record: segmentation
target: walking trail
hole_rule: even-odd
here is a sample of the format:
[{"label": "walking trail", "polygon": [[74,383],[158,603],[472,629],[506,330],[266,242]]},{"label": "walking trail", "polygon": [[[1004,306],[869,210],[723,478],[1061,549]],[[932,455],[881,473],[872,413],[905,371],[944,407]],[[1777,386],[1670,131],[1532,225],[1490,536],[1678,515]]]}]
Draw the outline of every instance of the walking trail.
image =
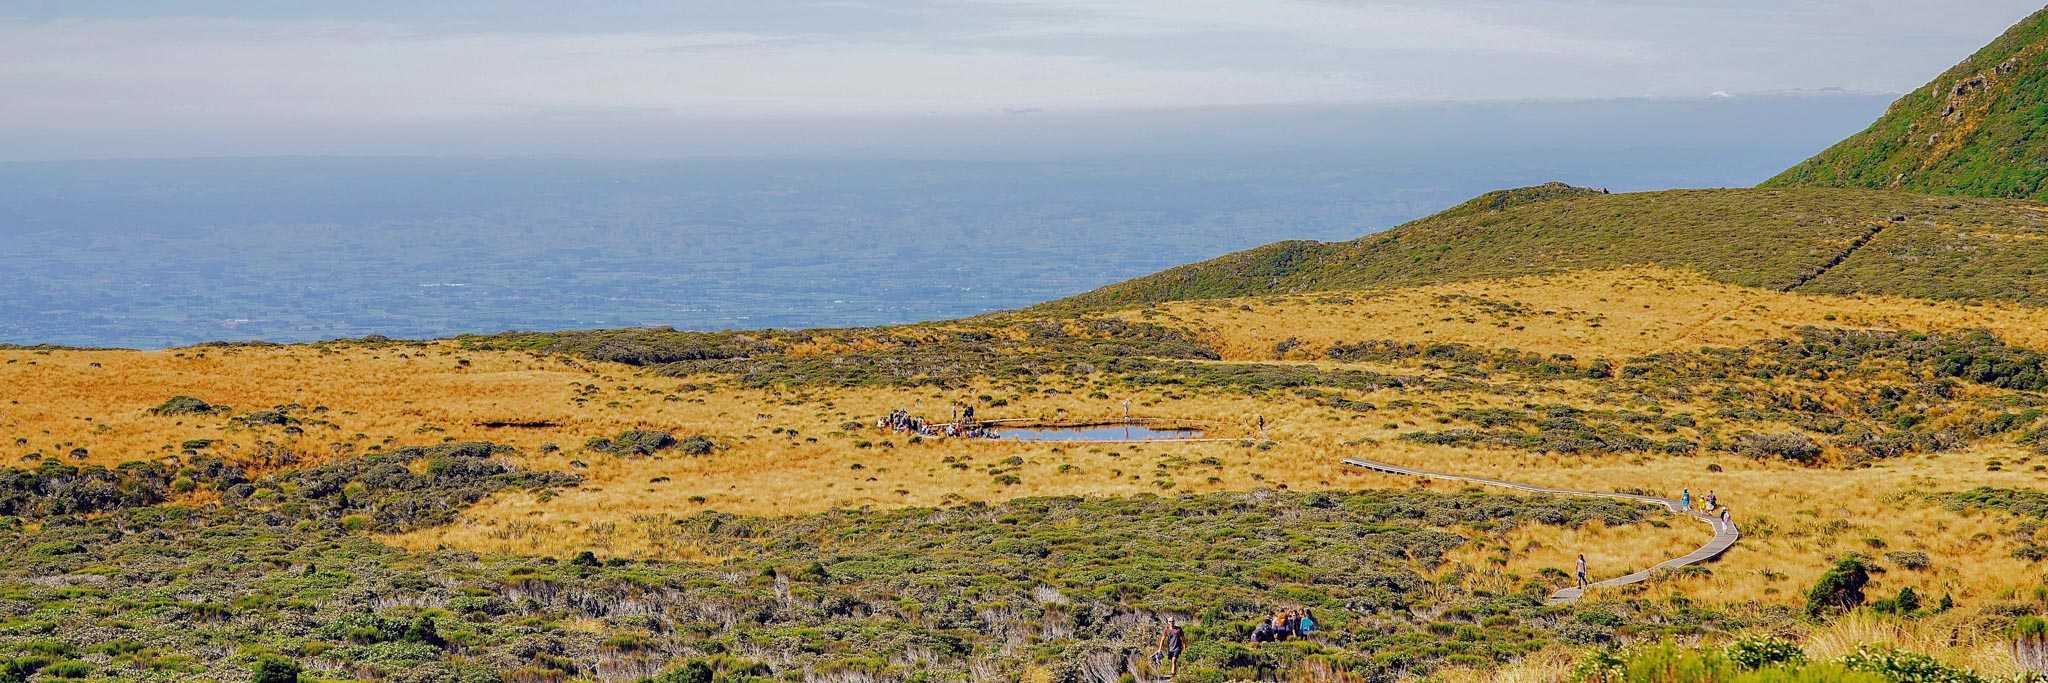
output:
[{"label": "walking trail", "polygon": [[[1609,492],[1605,493],[1546,487],[1463,475],[1433,472],[1356,459],[1345,459],[1343,464],[1388,474],[1454,481],[1504,488],[1533,493],[1618,499],[1660,504],[1673,513],[1684,514],[1709,526],[1715,534],[1706,543],[1687,555],[1667,560],[1647,570],[1591,583],[1590,588],[1609,588],[1645,582],[1657,570],[1674,569],[1715,559],[1727,551],[1740,537],[1739,529],[1731,522],[1724,521],[1717,516],[1685,509],[1680,500],[1643,495]],[[1552,594],[1548,600],[1550,604],[1574,603],[1583,596],[1584,589],[1575,586],[1561,589]]]}]

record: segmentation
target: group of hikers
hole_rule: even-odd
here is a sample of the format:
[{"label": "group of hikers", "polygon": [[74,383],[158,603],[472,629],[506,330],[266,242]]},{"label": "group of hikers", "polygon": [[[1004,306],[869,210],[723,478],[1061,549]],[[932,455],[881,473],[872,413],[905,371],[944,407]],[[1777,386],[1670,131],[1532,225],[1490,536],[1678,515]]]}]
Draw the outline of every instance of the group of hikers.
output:
[{"label": "group of hikers", "polygon": [[1316,622],[1306,608],[1291,610],[1283,610],[1262,621],[1260,625],[1254,629],[1250,637],[1251,643],[1276,642],[1303,638],[1316,629]]},{"label": "group of hikers", "polygon": [[[1693,496],[1689,487],[1682,489],[1680,501],[1683,511],[1689,513],[1697,511],[1716,516],[1724,523],[1731,522],[1732,510],[1728,507],[1721,504],[1716,493],[1710,489],[1700,500],[1701,505],[1696,509]],[[1578,587],[1583,589],[1589,585],[1587,561],[1584,555],[1579,554],[1576,561],[1576,577]]]},{"label": "group of hikers", "polygon": [[933,423],[902,409],[893,410],[877,422],[877,427],[884,430],[908,433],[928,437],[1000,438],[993,427],[975,421],[973,406],[967,406],[957,419],[950,423]]},{"label": "group of hikers", "polygon": [[[1254,644],[1306,638],[1317,629],[1317,622],[1306,607],[1289,610],[1284,610],[1262,619],[1250,634],[1250,642]],[[1188,638],[1183,628],[1176,619],[1168,617],[1158,638],[1155,651],[1151,658],[1153,666],[1169,666],[1169,677],[1177,676],[1179,663]]]},{"label": "group of hikers", "polygon": [[[1710,489],[1700,501],[1704,504],[1698,510],[1710,514],[1718,513],[1718,517],[1724,522],[1731,521],[1732,511],[1727,507],[1720,504],[1717,495]],[[1682,491],[1681,503],[1686,512],[1690,512],[1695,510],[1692,496],[1688,487]]]}]

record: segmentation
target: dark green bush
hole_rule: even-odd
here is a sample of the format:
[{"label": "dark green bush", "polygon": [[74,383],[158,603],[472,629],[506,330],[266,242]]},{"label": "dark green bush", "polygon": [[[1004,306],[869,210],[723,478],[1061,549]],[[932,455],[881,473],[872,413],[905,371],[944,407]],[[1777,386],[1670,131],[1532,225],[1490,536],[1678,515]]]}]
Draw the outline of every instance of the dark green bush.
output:
[{"label": "dark green bush", "polygon": [[276,655],[265,655],[258,658],[252,669],[252,683],[299,683],[302,669],[298,663],[290,659]]},{"label": "dark green bush", "polygon": [[1869,583],[1870,566],[1864,557],[1857,555],[1853,555],[1841,559],[1819,578],[1808,594],[1807,611],[1810,615],[1816,615],[1851,610],[1862,605],[1865,599],[1864,588]]},{"label": "dark green bush", "polygon": [[715,450],[716,444],[708,438],[700,435],[692,435],[681,440],[679,447],[683,453],[694,456],[708,455]]},{"label": "dark green bush", "polygon": [[673,447],[678,443],[670,433],[654,430],[629,430],[609,439],[593,439],[585,444],[593,450],[620,455],[630,455],[645,456]]},{"label": "dark green bush", "polygon": [[1735,437],[1734,446],[1735,452],[1754,458],[1775,458],[1809,465],[1818,460],[1822,452],[1821,447],[1806,435],[1797,433],[1782,433],[1770,434],[1742,433]]},{"label": "dark green bush", "polygon": [[1774,665],[1805,661],[1805,655],[1797,644],[1785,639],[1772,637],[1740,638],[1727,645],[1726,652],[1729,659],[1743,668],[1752,670]]},{"label": "dark green bush", "polygon": [[170,398],[163,403],[150,410],[152,414],[163,416],[170,416],[213,413],[219,408],[202,400],[191,396],[179,395]]}]

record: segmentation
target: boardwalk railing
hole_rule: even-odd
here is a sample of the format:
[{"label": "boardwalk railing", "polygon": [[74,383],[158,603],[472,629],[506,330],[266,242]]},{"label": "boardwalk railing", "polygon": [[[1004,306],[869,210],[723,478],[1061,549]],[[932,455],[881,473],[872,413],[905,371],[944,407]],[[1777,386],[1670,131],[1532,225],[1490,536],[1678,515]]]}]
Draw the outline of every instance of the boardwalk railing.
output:
[{"label": "boardwalk railing", "polygon": [[[1387,474],[1462,482],[1541,494],[1617,499],[1659,504],[1674,513],[1684,514],[1709,526],[1715,534],[1706,543],[1687,555],[1667,560],[1647,570],[1590,583],[1588,587],[1605,588],[1641,583],[1660,570],[1678,568],[1712,560],[1726,552],[1740,537],[1739,530],[1733,523],[1716,516],[1688,509],[1678,500],[1645,495],[1610,492],[1597,492],[1555,488],[1463,475],[1434,472],[1357,459],[1344,459],[1344,464]],[[1550,596],[1549,603],[1556,604],[1575,602],[1583,597],[1584,589],[1575,586],[1558,590]]]}]

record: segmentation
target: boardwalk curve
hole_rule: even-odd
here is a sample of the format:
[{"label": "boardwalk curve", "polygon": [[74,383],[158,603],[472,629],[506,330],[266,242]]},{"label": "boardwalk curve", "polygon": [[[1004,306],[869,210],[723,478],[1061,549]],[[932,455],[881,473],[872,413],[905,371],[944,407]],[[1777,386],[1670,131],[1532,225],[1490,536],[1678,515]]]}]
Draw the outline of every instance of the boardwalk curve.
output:
[{"label": "boardwalk curve", "polygon": [[[1649,569],[1591,583],[1589,587],[1603,588],[1622,586],[1644,582],[1655,572],[1662,569],[1674,569],[1715,559],[1727,551],[1741,536],[1735,525],[1716,516],[1684,509],[1682,501],[1645,495],[1609,492],[1596,492],[1548,487],[1463,475],[1434,472],[1357,459],[1344,459],[1343,464],[1386,474],[1462,482],[1532,493],[1617,499],[1659,504],[1675,514],[1683,514],[1709,526],[1715,534],[1706,543],[1689,554],[1667,560]],[[1548,600],[1551,605],[1575,602],[1583,596],[1583,588],[1569,587],[1555,591]]]}]

